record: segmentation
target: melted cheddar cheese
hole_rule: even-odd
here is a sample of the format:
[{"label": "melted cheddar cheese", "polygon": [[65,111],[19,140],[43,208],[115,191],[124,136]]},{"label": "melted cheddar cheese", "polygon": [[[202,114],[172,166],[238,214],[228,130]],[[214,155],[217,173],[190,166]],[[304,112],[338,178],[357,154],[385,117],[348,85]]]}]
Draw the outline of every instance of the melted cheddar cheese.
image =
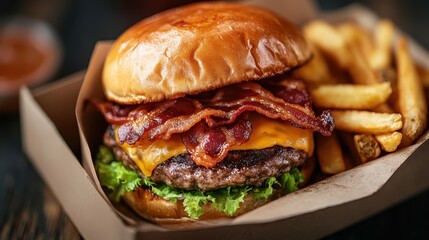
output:
[{"label": "melted cheddar cheese", "polygon": [[[311,156],[314,148],[313,143],[313,134],[311,130],[299,129],[286,122],[267,118],[259,115],[255,115],[251,117],[252,125],[252,133],[249,140],[246,143],[232,147],[231,150],[239,150],[262,149],[278,145],[285,147],[289,147],[305,151]],[[119,145],[137,165],[146,176],[151,176],[153,169],[158,165],[172,157],[182,153],[186,153],[186,149],[178,134],[173,134],[169,140],[160,140],[153,141],[143,140],[134,145],[125,144]]]}]

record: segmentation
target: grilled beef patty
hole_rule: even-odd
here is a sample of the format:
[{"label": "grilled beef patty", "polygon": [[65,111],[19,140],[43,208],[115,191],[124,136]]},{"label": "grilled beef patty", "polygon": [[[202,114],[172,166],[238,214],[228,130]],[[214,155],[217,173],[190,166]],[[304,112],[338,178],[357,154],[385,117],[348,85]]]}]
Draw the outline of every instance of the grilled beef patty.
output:
[{"label": "grilled beef patty", "polygon": [[[230,186],[244,186],[246,185],[259,186],[268,178],[272,176],[278,176],[303,163],[308,156],[304,151],[295,149],[278,146],[271,147],[259,150],[238,150],[230,151],[224,160],[211,168],[206,168],[202,166],[197,166],[188,153],[180,154],[171,158],[157,166],[153,171],[150,179],[156,182],[163,182],[173,187],[185,189],[189,190],[194,189],[200,189],[204,191]],[[109,127],[104,137],[104,144],[113,150],[115,156],[118,160],[122,160],[125,166],[138,172],[140,176],[145,177],[137,166],[130,158],[117,144],[113,137],[113,132]]]}]

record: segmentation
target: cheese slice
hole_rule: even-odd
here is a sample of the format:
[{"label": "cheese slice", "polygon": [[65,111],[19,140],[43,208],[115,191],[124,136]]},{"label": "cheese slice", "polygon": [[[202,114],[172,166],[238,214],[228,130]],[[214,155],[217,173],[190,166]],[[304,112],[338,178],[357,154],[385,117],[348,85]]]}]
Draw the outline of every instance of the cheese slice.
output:
[{"label": "cheese slice", "polygon": [[[314,148],[313,141],[313,134],[311,130],[299,129],[286,122],[268,118],[258,115],[252,115],[252,133],[249,140],[246,143],[232,147],[231,150],[238,150],[261,149],[267,148],[276,145],[302,150],[306,152],[311,156]],[[186,153],[186,149],[178,134],[173,134],[169,140],[158,140],[154,141],[142,140],[137,145],[120,144],[121,147],[136,164],[146,176],[151,176],[153,169],[158,165],[172,157],[182,153]]]}]

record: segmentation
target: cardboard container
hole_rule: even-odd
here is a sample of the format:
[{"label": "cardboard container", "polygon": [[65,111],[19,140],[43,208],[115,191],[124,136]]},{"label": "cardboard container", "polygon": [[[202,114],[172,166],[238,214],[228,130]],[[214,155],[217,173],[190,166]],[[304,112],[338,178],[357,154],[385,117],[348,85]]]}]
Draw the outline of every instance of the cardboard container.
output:
[{"label": "cardboard container", "polygon": [[[428,188],[429,184],[428,178],[429,170],[425,155],[429,148],[429,131],[414,145],[309,186],[232,220],[188,229],[167,229],[134,217],[130,211],[120,206],[113,206],[107,199],[101,189],[92,169],[91,150],[96,151],[105,127],[99,113],[84,103],[88,97],[103,98],[100,86],[100,75],[104,58],[109,47],[110,42],[100,42],[96,47],[87,72],[77,74],[34,91],[23,88],[20,93],[21,107],[23,147],[44,180],[59,200],[65,211],[83,236],[87,239],[189,239],[200,236],[210,239],[259,239],[263,238],[282,239],[286,236],[295,239],[313,239],[325,236],[385,209]],[[300,12],[294,19],[301,23],[315,16],[327,17],[333,21],[348,19],[363,20],[370,25],[376,20],[373,14],[360,7],[353,7],[327,16],[318,14],[309,1],[297,2],[289,1],[252,1],[252,3],[266,6],[284,14]],[[429,58],[421,48],[414,44],[412,48],[415,59],[422,63]],[[79,131],[74,115],[74,106],[79,114]],[[79,148],[79,135],[81,139],[81,148]],[[288,8],[293,3],[295,8]]]}]

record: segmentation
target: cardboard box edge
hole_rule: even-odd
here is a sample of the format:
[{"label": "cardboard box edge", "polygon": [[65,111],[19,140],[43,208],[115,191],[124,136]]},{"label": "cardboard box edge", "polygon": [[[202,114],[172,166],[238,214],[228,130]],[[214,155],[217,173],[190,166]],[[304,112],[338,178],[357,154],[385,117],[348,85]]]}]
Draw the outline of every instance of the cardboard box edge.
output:
[{"label": "cardboard box edge", "polygon": [[[96,239],[102,236],[103,239],[134,239],[135,231],[131,228],[124,225],[96,190],[88,176],[58,132],[53,124],[37,103],[31,91],[27,88],[20,89],[20,108],[22,132],[22,142],[23,150],[27,155],[47,186],[51,189],[65,211],[79,231],[85,238],[92,239]],[[61,181],[62,177],[69,177],[71,171],[73,171],[73,177],[74,181],[69,181],[65,180]],[[59,163],[51,160],[68,158],[70,160]],[[45,141],[37,141],[35,140],[45,138]],[[92,214],[96,210],[101,214]],[[54,151],[46,151],[46,149],[55,149]],[[33,128],[35,122],[39,125]],[[93,206],[84,204],[89,202]],[[119,229],[118,230],[118,226],[123,226]],[[81,198],[77,198],[80,194]]]}]

